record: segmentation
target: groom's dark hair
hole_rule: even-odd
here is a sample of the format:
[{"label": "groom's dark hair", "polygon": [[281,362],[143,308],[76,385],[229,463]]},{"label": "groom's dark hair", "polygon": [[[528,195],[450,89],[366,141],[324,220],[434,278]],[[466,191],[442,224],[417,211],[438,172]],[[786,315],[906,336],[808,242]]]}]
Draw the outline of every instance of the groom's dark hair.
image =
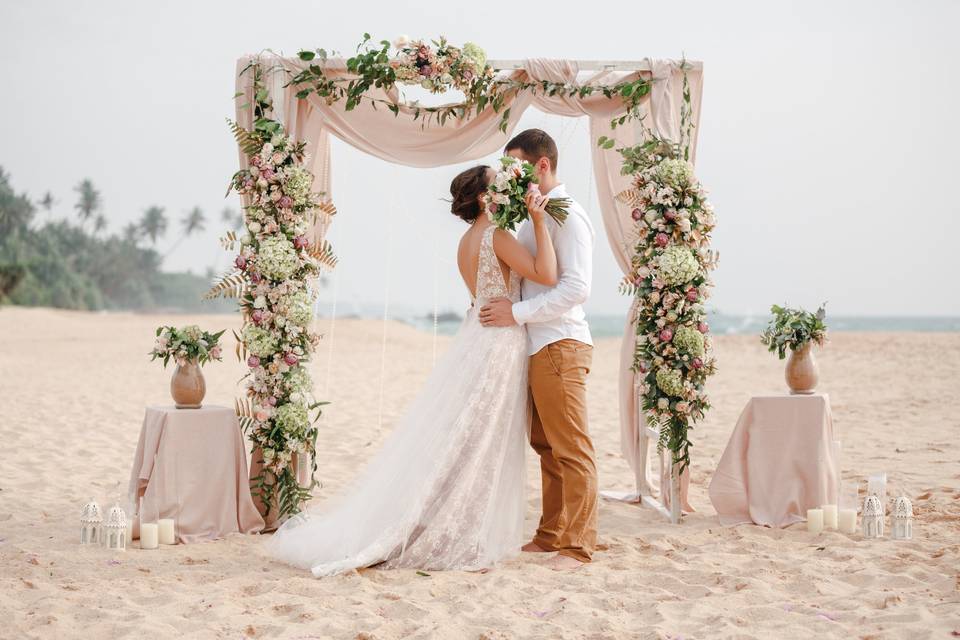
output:
[{"label": "groom's dark hair", "polygon": [[532,162],[536,162],[540,157],[545,157],[550,161],[552,169],[556,173],[558,158],[558,151],[556,143],[550,135],[539,129],[527,129],[518,134],[507,143],[504,151],[519,150]]}]

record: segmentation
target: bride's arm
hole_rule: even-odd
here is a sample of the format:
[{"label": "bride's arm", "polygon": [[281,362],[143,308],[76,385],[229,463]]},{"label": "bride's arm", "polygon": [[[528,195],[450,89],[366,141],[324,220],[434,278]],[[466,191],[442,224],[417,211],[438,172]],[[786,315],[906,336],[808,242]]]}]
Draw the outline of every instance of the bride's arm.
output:
[{"label": "bride's arm", "polygon": [[557,260],[554,248],[545,220],[547,214],[545,208],[548,198],[530,193],[527,197],[527,204],[534,229],[537,246],[536,256],[532,256],[528,250],[508,232],[499,229],[494,232],[493,245],[496,255],[513,270],[524,278],[546,286],[553,286],[557,284],[558,278]]}]

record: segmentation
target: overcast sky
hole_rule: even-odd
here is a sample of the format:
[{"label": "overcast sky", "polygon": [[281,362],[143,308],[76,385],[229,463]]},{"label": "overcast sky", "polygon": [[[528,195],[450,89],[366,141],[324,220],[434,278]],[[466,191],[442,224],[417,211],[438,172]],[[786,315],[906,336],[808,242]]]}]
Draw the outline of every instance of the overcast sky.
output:
[{"label": "overcast sky", "polygon": [[[370,0],[363,2],[181,2],[4,0],[0,5],[0,68],[6,89],[0,112],[0,162],[18,188],[38,197],[49,188],[59,201],[55,215],[72,215],[73,185],[88,176],[101,189],[111,229],[118,230],[152,204],[162,205],[176,222],[196,204],[212,217],[207,232],[180,245],[166,260],[167,269],[225,268],[229,257],[218,249],[219,221],[225,187],[238,158],[223,118],[232,115],[235,59],[267,47],[288,54],[315,46],[351,52],[365,30],[378,39],[404,34],[479,43],[492,58],[554,57],[627,60],[685,55],[705,62],[705,89],[699,136],[698,175],[710,190],[719,217],[714,246],[722,253],[713,307],[729,313],[764,313],[773,301],[811,306],[827,299],[834,314],[903,315],[960,315],[960,299],[954,276],[960,266],[956,244],[960,214],[956,192],[960,110],[958,2],[636,2],[431,3]],[[454,264],[456,240],[464,228],[441,200],[459,166],[427,170],[392,166],[336,142],[333,155],[334,200],[340,211],[330,236],[341,259],[337,285],[341,305],[381,304],[388,288],[392,302],[428,311],[436,298],[440,309],[462,310],[468,302]],[[618,271],[607,246],[593,194],[586,121],[545,116],[531,109],[520,125],[545,127],[560,143],[561,178],[588,209],[598,230],[591,312],[622,312],[628,302],[617,294]],[[158,246],[163,251],[177,239],[173,230]]]}]

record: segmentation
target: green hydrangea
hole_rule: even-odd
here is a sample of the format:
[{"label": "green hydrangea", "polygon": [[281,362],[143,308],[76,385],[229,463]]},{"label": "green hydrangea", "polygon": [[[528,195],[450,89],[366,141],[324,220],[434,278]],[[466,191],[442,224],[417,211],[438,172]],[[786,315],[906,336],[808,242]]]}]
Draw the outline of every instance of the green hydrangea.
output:
[{"label": "green hydrangea", "polygon": [[301,167],[296,167],[288,171],[283,187],[283,193],[293,199],[295,205],[302,206],[308,203],[312,187],[313,176]]},{"label": "green hydrangea", "polygon": [[682,326],[677,329],[672,340],[673,344],[683,353],[693,356],[702,357],[705,352],[705,347],[703,335],[700,331],[692,327]]},{"label": "green hydrangea", "polygon": [[275,415],[275,423],[279,426],[281,430],[288,438],[301,439],[309,427],[309,419],[306,407],[300,403],[286,403],[277,407]]},{"label": "green hydrangea", "polygon": [[680,371],[663,367],[657,370],[656,375],[656,382],[659,389],[669,396],[680,396],[683,390],[682,377]]},{"label": "green hydrangea", "polygon": [[249,353],[260,358],[270,357],[277,351],[278,343],[276,338],[271,332],[252,323],[248,323],[243,329],[242,334],[243,341]]},{"label": "green hydrangea", "polygon": [[462,52],[465,57],[473,61],[481,71],[485,67],[487,58],[484,50],[473,42],[468,42],[463,45]]},{"label": "green hydrangea", "polygon": [[673,188],[677,188],[689,186],[693,180],[693,168],[691,164],[685,160],[674,158],[662,160],[655,168],[655,174],[659,181]]},{"label": "green hydrangea", "polygon": [[313,317],[313,298],[309,291],[305,290],[300,290],[288,297],[286,301],[286,316],[289,321],[294,324],[301,327],[306,327],[311,321]]},{"label": "green hydrangea", "polygon": [[700,271],[700,265],[693,252],[688,248],[674,245],[667,248],[656,259],[659,277],[669,286],[675,286],[685,284],[697,276]]},{"label": "green hydrangea", "polygon": [[257,268],[261,274],[275,281],[284,280],[292,275],[297,269],[299,265],[296,251],[292,243],[283,235],[266,237],[260,243],[256,261]]},{"label": "green hydrangea", "polygon": [[305,367],[301,366],[295,366],[288,373],[286,379],[287,386],[291,394],[297,393],[303,395],[311,394],[313,390],[313,381],[309,373]]}]

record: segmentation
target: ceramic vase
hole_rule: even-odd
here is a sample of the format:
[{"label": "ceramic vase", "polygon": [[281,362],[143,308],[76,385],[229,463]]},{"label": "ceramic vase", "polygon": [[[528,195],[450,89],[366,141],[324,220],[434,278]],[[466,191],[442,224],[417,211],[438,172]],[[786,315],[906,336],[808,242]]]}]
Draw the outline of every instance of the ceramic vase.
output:
[{"label": "ceramic vase", "polygon": [[818,367],[812,351],[813,343],[809,342],[796,351],[791,350],[785,369],[785,379],[792,394],[811,394],[815,392],[819,377]]},{"label": "ceramic vase", "polygon": [[202,405],[202,401],[205,395],[205,381],[200,367],[195,359],[182,365],[178,364],[172,376],[170,388],[172,397],[178,409],[199,409]]}]

